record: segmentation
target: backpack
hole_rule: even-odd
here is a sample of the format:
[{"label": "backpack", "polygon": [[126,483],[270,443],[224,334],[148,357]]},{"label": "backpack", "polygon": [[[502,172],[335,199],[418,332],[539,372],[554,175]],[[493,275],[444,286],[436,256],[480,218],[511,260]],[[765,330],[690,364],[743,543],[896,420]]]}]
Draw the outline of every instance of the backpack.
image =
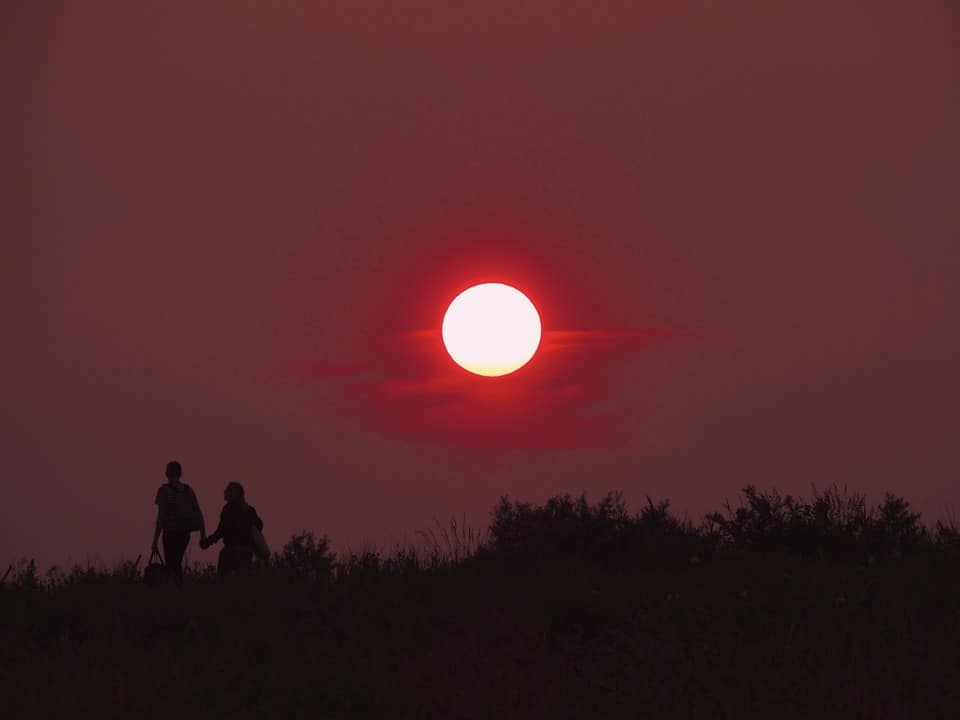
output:
[{"label": "backpack", "polygon": [[250,531],[252,544],[255,556],[259,559],[265,561],[270,559],[270,551],[262,532],[253,524]]},{"label": "backpack", "polygon": [[168,484],[167,488],[166,515],[167,519],[178,531],[189,532],[200,530],[202,523],[202,516],[193,491],[187,484],[176,486]]}]

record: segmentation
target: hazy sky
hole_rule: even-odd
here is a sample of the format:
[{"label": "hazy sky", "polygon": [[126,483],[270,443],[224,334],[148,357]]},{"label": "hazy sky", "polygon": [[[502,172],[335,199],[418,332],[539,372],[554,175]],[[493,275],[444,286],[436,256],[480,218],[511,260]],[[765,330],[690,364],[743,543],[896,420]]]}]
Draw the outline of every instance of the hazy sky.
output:
[{"label": "hazy sky", "polygon": [[[958,447],[960,258],[960,12],[952,2],[714,2],[250,2],[4,3],[0,13],[0,266],[3,284],[3,491],[0,503],[0,563],[27,554],[45,562],[133,556],[149,549],[156,488],[167,460],[179,459],[213,525],[226,481],[242,481],[274,547],[301,527],[330,533],[339,546],[414,540],[414,531],[461,513],[478,528],[500,494],[539,502],[556,493],[621,489],[634,507],[649,493],[697,516],[749,483],[800,493],[838,481],[875,498],[885,489],[904,494],[934,520],[960,503]],[[455,293],[477,280],[509,280],[528,293],[544,316],[544,348],[525,369],[501,381],[468,377],[452,365],[438,341],[441,315]]]}]

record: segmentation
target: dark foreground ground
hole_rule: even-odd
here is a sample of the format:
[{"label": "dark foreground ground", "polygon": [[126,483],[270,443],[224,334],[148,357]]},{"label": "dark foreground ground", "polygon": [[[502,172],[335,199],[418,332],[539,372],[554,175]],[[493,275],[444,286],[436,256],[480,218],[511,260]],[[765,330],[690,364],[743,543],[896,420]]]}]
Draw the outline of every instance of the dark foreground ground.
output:
[{"label": "dark foreground ground", "polygon": [[225,582],[206,572],[191,574],[182,590],[171,586],[148,589],[129,567],[107,572],[84,570],[38,582],[21,568],[0,592],[0,709],[6,718],[338,718],[960,718],[960,559],[929,542],[908,552],[861,553],[858,546],[839,556],[728,542],[677,526],[651,531],[641,532],[570,523],[559,534],[541,524],[538,537],[522,538],[522,521],[496,527],[483,552],[447,546],[447,559],[353,557],[330,565],[324,548],[293,540],[270,568]]}]

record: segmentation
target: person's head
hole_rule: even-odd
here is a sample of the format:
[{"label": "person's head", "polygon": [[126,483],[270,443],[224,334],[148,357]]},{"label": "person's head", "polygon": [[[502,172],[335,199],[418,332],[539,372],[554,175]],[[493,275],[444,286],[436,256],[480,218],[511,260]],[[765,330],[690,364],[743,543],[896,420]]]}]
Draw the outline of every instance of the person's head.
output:
[{"label": "person's head", "polygon": [[243,486],[237,482],[229,482],[224,491],[224,500],[227,502],[234,502],[241,503],[245,502],[245,495]]},{"label": "person's head", "polygon": [[182,475],[182,468],[179,462],[175,461],[172,461],[167,464],[165,474],[169,482],[179,482]]}]

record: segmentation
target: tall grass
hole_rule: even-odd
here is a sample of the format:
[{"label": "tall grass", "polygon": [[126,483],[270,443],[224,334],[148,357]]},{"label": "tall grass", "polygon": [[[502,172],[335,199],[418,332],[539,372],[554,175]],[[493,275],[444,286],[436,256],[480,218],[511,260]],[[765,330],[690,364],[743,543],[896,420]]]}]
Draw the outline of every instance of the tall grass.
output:
[{"label": "tall grass", "polygon": [[488,540],[488,533],[479,531],[468,526],[464,515],[459,520],[454,515],[445,525],[436,519],[433,526],[416,532],[421,540],[420,551],[425,562],[432,565],[453,564],[460,563],[472,557],[485,546]]},{"label": "tall grass", "polygon": [[696,524],[674,517],[667,502],[648,499],[636,513],[614,492],[591,504],[585,497],[558,496],[537,504],[502,498],[493,509],[487,532],[474,531],[461,518],[423,530],[420,544],[385,554],[371,551],[334,555],[328,537],[298,532],[272,559],[245,575],[220,579],[210,566],[191,566],[184,587],[145,588],[136,561],[108,569],[91,565],[41,573],[30,560],[13,564],[0,588],[0,704],[6,717],[137,718],[201,717],[582,718],[893,718],[960,717],[960,588],[958,527],[949,521],[927,528],[906,501],[890,494],[871,507],[861,495],[833,486],[804,499],[747,487],[734,502]]}]

